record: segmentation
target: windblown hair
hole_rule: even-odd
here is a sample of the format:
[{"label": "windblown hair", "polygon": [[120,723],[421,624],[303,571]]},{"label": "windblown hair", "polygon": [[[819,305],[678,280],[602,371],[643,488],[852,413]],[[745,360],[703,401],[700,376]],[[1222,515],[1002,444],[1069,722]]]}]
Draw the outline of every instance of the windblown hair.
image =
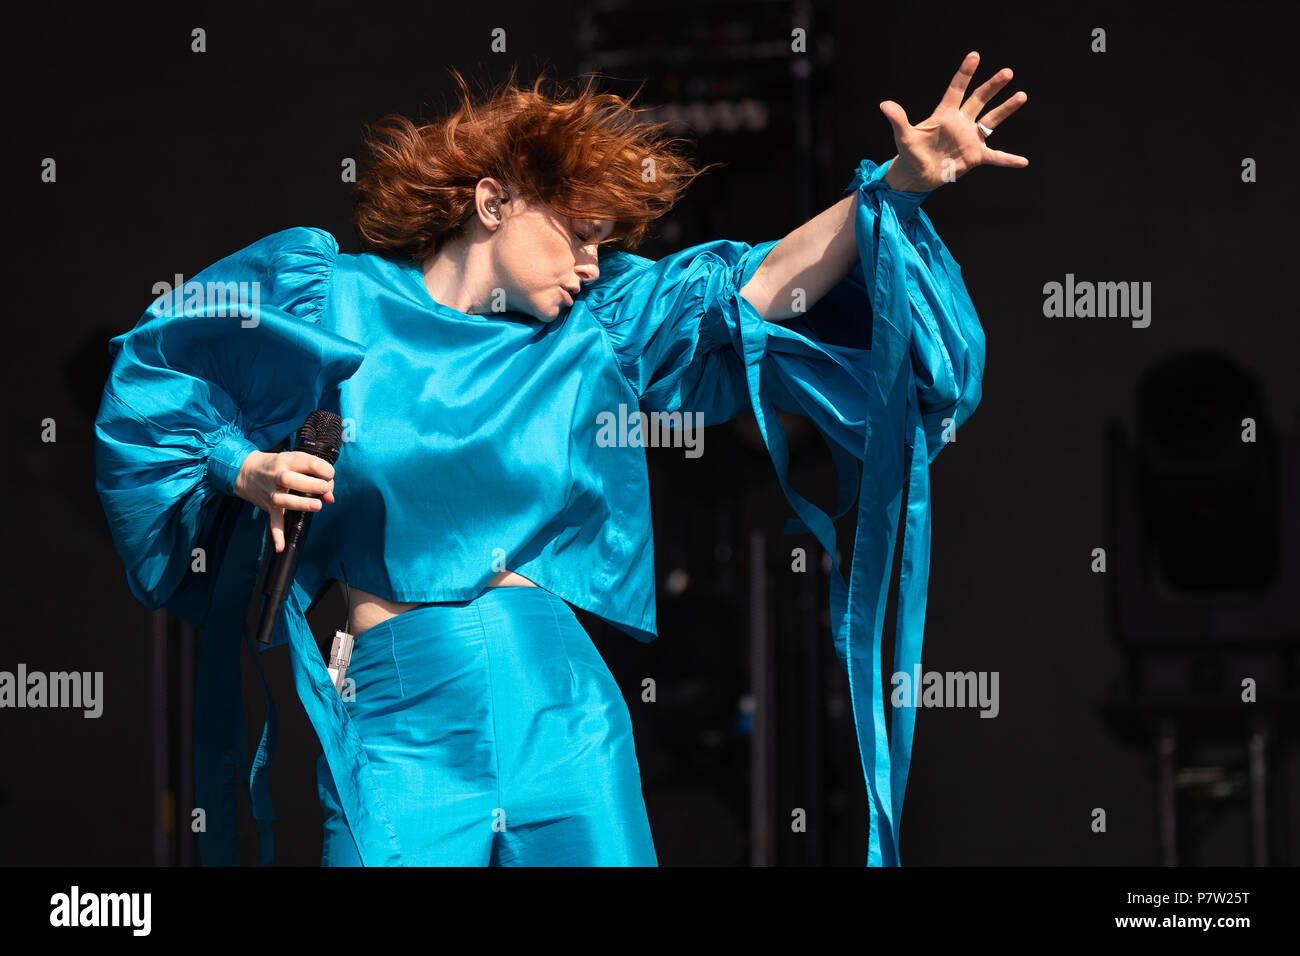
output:
[{"label": "windblown hair", "polygon": [[451,67],[460,95],[460,107],[445,117],[421,126],[395,113],[366,126],[364,141],[372,160],[355,187],[354,224],[364,249],[424,261],[448,241],[462,236],[475,213],[475,186],[485,176],[501,180],[506,197],[544,203],[559,215],[612,221],[615,227],[605,245],[632,251],[644,240],[649,225],[670,210],[700,173],[674,147],[687,141],[663,135],[668,122],[649,123],[638,120],[647,110],[631,106],[641,88],[629,98],[593,91],[591,77],[578,93],[562,85],[554,96],[543,93],[544,73],[529,90],[516,86],[514,67],[505,82],[481,102],[475,103],[463,76]]}]

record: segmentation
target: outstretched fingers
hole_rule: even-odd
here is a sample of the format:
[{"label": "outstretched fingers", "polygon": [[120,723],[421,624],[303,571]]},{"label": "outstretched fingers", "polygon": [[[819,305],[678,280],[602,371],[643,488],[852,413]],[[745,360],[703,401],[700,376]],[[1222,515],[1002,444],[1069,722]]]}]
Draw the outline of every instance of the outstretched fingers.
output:
[{"label": "outstretched fingers", "polygon": [[1011,81],[1014,74],[1010,68],[1004,68],[978,87],[960,108],[960,112],[973,120],[979,117],[986,104]]},{"label": "outstretched fingers", "polygon": [[1003,151],[988,149],[986,148],[986,152],[981,164],[1009,167],[1026,167],[1030,161],[1025,157]]},{"label": "outstretched fingers", "polygon": [[1001,104],[993,109],[983,116],[978,120],[992,129],[997,129],[1001,124],[1027,101],[1027,92],[1019,91]]},{"label": "outstretched fingers", "polygon": [[958,70],[951,80],[945,93],[940,102],[940,109],[945,107],[955,110],[960,109],[968,87],[979,61],[979,56],[977,52],[973,51],[964,58]]},{"label": "outstretched fingers", "polygon": [[[993,130],[999,129],[1005,120],[1009,117],[1027,101],[1027,93],[1020,91],[979,119],[983,124]],[[1008,167],[1026,167],[1030,161],[1024,156],[999,150],[990,149],[986,146],[982,163],[992,165]]]}]

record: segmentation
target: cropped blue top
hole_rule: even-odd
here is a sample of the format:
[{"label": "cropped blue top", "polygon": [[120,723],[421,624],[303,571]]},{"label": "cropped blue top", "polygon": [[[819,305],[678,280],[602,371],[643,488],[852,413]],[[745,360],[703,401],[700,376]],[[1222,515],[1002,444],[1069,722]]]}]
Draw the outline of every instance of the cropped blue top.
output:
[{"label": "cropped blue top", "polygon": [[[247,452],[279,446],[317,407],[337,412],[346,425],[335,477],[335,502],[318,512],[270,646],[290,644],[296,688],[317,733],[365,864],[395,862],[395,844],[362,747],[304,617],[335,578],[399,602],[460,601],[479,596],[496,573],[508,568],[643,642],[657,636],[648,479],[642,442],[607,427],[642,413],[699,414],[708,426],[753,409],[783,490],[798,516],[786,530],[813,533],[834,563],[830,595],[835,651],[848,677],[869,803],[868,865],[898,865],[898,829],[915,713],[896,708],[892,744],[885,730],[880,643],[904,480],[910,483],[894,660],[899,672],[919,664],[929,555],[928,465],[980,401],[984,335],[955,263],[919,205],[926,195],[893,191],[882,181],[887,168],[863,159],[845,193],[857,191],[855,222],[860,263],[803,317],[767,322],[739,292],[777,241],[754,245],[724,240],[702,243],[657,261],[624,252],[602,254],[599,277],[552,323],[516,312],[471,316],[433,301],[417,263],[374,254],[344,255],[329,232],[301,227],[273,234],[211,266],[152,305],[135,327],[109,341],[115,359],[96,420],[96,484],[133,594],[151,609],[165,606],[203,631],[196,698],[195,749],[196,800],[206,822],[199,840],[205,865],[238,864],[236,781],[246,789],[260,831],[260,864],[271,860],[269,764],[275,748],[276,716],[267,693],[267,723],[251,769],[245,747],[239,652],[266,539],[264,515],[232,491]],[[858,524],[847,582],[837,562],[833,518],[789,488],[787,447],[776,408],[806,415],[826,438],[840,472],[840,514],[858,501]],[[820,342],[813,328],[827,314],[872,323],[870,350]]]}]

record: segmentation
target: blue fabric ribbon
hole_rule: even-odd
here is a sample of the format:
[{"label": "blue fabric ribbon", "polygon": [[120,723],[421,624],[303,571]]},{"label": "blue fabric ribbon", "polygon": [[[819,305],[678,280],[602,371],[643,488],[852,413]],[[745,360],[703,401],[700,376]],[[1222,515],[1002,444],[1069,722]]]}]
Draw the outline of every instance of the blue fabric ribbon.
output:
[{"label": "blue fabric ribbon", "polygon": [[[984,335],[956,265],[918,204],[928,195],[896,192],[883,183],[888,168],[864,160],[846,192],[859,191],[854,215],[859,262],[844,284],[869,294],[872,326],[866,394],[866,414],[855,540],[847,585],[838,559],[833,518],[793,490],[788,482],[788,443],[770,395],[795,395],[795,403],[822,425],[830,420],[818,414],[817,395],[802,392],[797,367],[784,358],[786,330],[763,321],[741,296],[738,327],[753,410],[783,491],[799,517],[787,522],[786,533],[813,533],[831,559],[830,598],[835,652],[848,677],[856,733],[869,802],[868,866],[900,866],[899,827],[914,734],[915,712],[912,706],[894,708],[892,735],[885,722],[881,643],[905,479],[908,486],[894,650],[894,672],[910,674],[920,665],[929,572],[930,540],[929,464],[979,403],[984,359]],[[834,440],[829,442],[841,484],[837,517],[846,511],[846,490],[857,483],[855,463]],[[742,287],[774,243],[758,247],[735,283]],[[837,398],[846,409],[854,404],[841,394]],[[839,348],[836,354],[850,357],[856,350]]]}]

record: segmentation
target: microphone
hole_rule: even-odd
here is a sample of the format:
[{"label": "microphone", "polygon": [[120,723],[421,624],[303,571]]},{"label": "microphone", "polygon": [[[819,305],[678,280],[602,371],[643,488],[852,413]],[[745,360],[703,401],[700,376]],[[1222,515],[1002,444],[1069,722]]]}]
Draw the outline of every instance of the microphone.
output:
[{"label": "microphone", "polygon": [[[275,552],[272,545],[263,593],[265,598],[257,639],[263,644],[269,643],[285,596],[293,581],[302,546],[314,512],[286,509],[284,524],[285,547],[282,552]],[[315,410],[309,414],[296,436],[293,450],[306,452],[334,464],[339,454],[342,440],[342,419],[336,414],[322,410]],[[320,499],[318,494],[289,489],[289,493]]]}]

